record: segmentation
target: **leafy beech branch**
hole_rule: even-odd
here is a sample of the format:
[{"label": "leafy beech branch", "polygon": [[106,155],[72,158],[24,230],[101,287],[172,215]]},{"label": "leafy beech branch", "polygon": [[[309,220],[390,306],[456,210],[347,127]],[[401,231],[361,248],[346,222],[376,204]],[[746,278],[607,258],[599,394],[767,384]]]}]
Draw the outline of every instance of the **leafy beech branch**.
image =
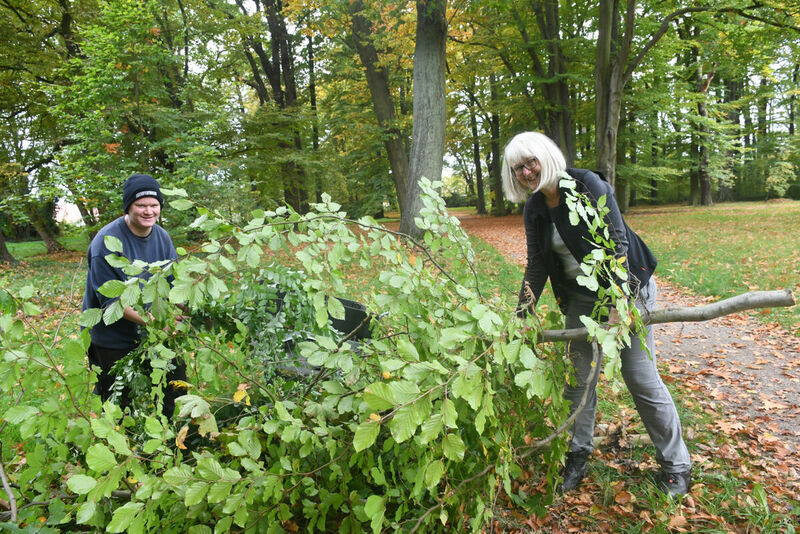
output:
[{"label": "leafy beech branch", "polygon": [[[566,417],[567,407],[559,394],[567,363],[559,350],[532,351],[534,331],[523,326],[502,298],[480,295],[472,265],[474,252],[458,222],[448,217],[432,183],[423,182],[425,203],[416,222],[423,232],[415,241],[388,231],[369,219],[349,220],[327,196],[309,214],[256,212],[246,225],[231,224],[212,210],[199,207],[192,227],[209,238],[192,255],[180,250],[180,261],[155,265],[127,264],[124,257],[112,254],[107,258],[133,276],[148,270],[153,276],[142,283],[112,283],[102,289],[117,304],[80,314],[81,326],[115,320],[122,304],[149,311],[153,318],[142,347],[118,365],[117,374],[131,392],[131,404],[123,411],[113,399],[103,405],[90,391],[94,376],[85,371],[87,332],[44,349],[32,323],[24,320],[40,312],[27,302],[32,290],[1,301],[0,329],[5,357],[0,362],[0,389],[22,400],[0,416],[19,436],[19,443],[3,466],[12,509],[0,519],[16,519],[17,526],[34,524],[47,506],[49,527],[60,530],[200,532],[275,528],[321,531],[480,529],[490,519],[497,492],[513,494],[512,481],[522,470],[517,452],[526,444],[548,438]],[[166,376],[177,357],[186,361],[190,383],[172,421],[161,413]],[[525,468],[552,490],[565,444],[558,435],[549,447],[525,459]],[[360,337],[331,328],[346,312],[336,296],[351,296],[364,304],[371,319],[371,336]],[[178,191],[172,208],[187,212],[197,207]],[[175,321],[178,304],[191,308],[191,321]],[[543,505],[553,500],[549,490],[532,498]]]},{"label": "leafy beech branch", "polygon": [[[777,307],[789,307],[795,305],[795,299],[790,289],[763,291],[753,291],[718,301],[707,305],[691,307],[672,307],[643,313],[642,320],[645,325],[679,322],[697,322],[706,321],[747,310],[754,309]],[[577,328],[575,329],[545,330],[541,333],[543,341],[566,341],[576,339],[586,338],[588,334],[587,328]]]},{"label": "leafy beech branch", "polygon": [[[551,501],[566,443],[568,405],[562,396],[563,379],[570,369],[560,344],[535,345],[549,323],[544,318],[533,327],[515,316],[505,297],[480,293],[473,265],[475,254],[459,223],[447,216],[433,183],[422,181],[424,205],[416,222],[423,233],[413,240],[383,228],[369,218],[351,221],[327,195],[307,215],[284,210],[254,212],[246,225],[234,225],[209,208],[199,208],[178,190],[172,208],[199,214],[191,226],[207,235],[207,241],[177,261],[143,266],[112,254],[107,258],[134,276],[147,271],[153,275],[144,282],[110,283],[102,289],[115,302],[105,310],[88,310],[79,316],[82,327],[116,319],[122,303],[152,314],[145,343],[117,366],[117,374],[130,391],[131,404],[123,411],[115,398],[103,404],[91,391],[95,373],[86,373],[87,330],[44,347],[29,318],[41,312],[29,302],[30,287],[11,297],[0,291],[0,339],[4,356],[0,361],[0,390],[21,400],[0,415],[20,439],[0,471],[10,509],[0,520],[15,519],[15,526],[37,525],[46,506],[48,529],[120,532],[205,532],[291,530],[314,531],[480,531],[491,518],[499,492],[541,513]],[[604,357],[606,375],[613,378],[619,346],[629,341],[631,325],[610,330],[588,320],[589,335],[595,338],[597,371]],[[178,357],[186,363],[189,381],[172,420],[162,413],[166,376]],[[363,319],[341,332],[332,325],[348,316],[342,300],[332,297],[350,297],[364,304],[370,325],[369,336],[355,335],[365,324]],[[620,264],[605,256],[586,268],[585,284],[623,272]],[[525,469],[544,491],[530,495],[515,494],[513,481]],[[602,302],[624,312],[629,298],[620,288]],[[176,321],[179,305],[191,309],[191,320]]]}]

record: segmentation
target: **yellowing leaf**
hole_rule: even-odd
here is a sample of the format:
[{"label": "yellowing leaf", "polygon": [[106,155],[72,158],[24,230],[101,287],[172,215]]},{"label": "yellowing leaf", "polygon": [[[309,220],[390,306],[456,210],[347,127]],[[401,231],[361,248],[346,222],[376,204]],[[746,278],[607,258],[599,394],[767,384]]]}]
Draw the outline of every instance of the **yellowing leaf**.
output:
[{"label": "yellowing leaf", "polygon": [[233,401],[239,403],[244,399],[246,405],[250,406],[250,398],[248,393],[244,390],[239,389],[235,392],[233,396]]},{"label": "yellowing leaf", "polygon": [[184,441],[186,438],[188,433],[189,427],[188,425],[184,425],[179,431],[176,437],[175,441],[176,445],[179,449],[185,450],[188,448],[184,445]]},{"label": "yellowing leaf", "polygon": [[193,387],[192,385],[184,381],[180,380],[171,380],[169,383],[170,387],[171,386],[176,390],[180,389],[186,391]]}]

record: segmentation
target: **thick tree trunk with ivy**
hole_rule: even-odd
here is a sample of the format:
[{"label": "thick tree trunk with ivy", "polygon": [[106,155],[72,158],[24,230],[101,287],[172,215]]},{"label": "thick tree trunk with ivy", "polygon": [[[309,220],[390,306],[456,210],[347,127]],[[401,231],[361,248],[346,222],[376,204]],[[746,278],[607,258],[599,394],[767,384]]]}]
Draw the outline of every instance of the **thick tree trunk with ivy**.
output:
[{"label": "thick tree trunk with ivy", "polygon": [[444,146],[446,130],[445,65],[445,56],[447,32],[446,0],[417,0],[417,22],[414,69],[413,125],[405,208],[401,216],[400,231],[412,235],[417,235],[421,232],[414,221],[422,207],[420,180],[424,177],[432,181],[440,181],[443,166]]},{"label": "thick tree trunk with ivy", "polygon": [[598,171],[602,172],[611,185],[615,185],[617,130],[621,113],[623,84],[622,83],[622,69],[627,58],[624,54],[625,50],[617,50],[619,29],[618,24],[618,2],[614,0],[601,0],[599,5],[598,28],[598,38],[596,48],[595,79],[596,111],[595,142]]},{"label": "thick tree trunk with ivy", "polygon": [[403,130],[397,126],[394,103],[392,99],[388,73],[385,66],[380,64],[378,53],[370,38],[373,32],[371,23],[363,14],[364,7],[362,0],[355,0],[348,5],[351,17],[352,41],[358,53],[361,63],[365,70],[365,75],[378,123],[384,133],[384,144],[388,157],[401,215],[405,210],[409,162]]},{"label": "thick tree trunk with ivy", "polygon": [[[253,4],[262,17],[266,18],[269,39],[267,52],[259,34],[246,34],[242,36],[242,44],[247,62],[251,70],[252,78],[247,82],[256,92],[260,105],[264,106],[271,101],[283,112],[284,119],[276,122],[274,128],[285,135],[277,144],[282,151],[302,151],[302,145],[297,116],[297,91],[292,40],[282,11],[283,5],[279,0],[267,0],[266,2]],[[308,195],[305,170],[290,158],[280,164],[285,201],[297,211],[302,213],[308,210]],[[254,18],[244,2],[237,0],[237,4],[243,17]]]}]

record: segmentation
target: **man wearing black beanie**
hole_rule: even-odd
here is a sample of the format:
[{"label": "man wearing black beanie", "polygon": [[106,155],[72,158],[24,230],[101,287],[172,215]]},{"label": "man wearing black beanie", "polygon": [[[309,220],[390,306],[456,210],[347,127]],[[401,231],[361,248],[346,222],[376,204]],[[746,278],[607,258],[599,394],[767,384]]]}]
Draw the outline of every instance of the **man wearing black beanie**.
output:
[{"label": "man wearing black beanie", "polygon": [[[122,188],[122,205],[124,214],[102,228],[92,240],[87,253],[88,270],[82,310],[94,308],[104,309],[116,299],[103,296],[98,289],[109,280],[126,281],[128,277],[121,268],[111,266],[105,257],[111,253],[105,243],[106,236],[116,237],[123,245],[122,255],[130,261],[140,260],[146,263],[177,259],[177,253],[169,235],[158,223],[164,199],[158,181],[148,174],[134,174],[127,179]],[[111,373],[112,366],[139,345],[145,320],[133,307],[126,306],[121,319],[108,325],[102,321],[91,329],[91,343],[88,353],[90,365],[101,368],[95,390],[105,401],[110,397],[115,378]],[[171,417],[176,396],[169,387],[165,393],[164,413]],[[185,380],[185,367],[179,358],[179,367],[167,377],[171,380]],[[124,391],[120,403],[124,406],[129,402]],[[146,269],[139,277],[146,278],[150,275]]]}]

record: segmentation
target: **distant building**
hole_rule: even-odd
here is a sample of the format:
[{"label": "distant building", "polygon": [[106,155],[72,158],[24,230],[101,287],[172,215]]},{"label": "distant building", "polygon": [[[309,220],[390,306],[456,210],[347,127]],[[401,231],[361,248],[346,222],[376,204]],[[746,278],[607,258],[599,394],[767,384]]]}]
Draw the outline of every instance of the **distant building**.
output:
[{"label": "distant building", "polygon": [[74,204],[59,200],[56,206],[54,217],[57,222],[62,223],[83,225],[84,223],[78,207]]}]

